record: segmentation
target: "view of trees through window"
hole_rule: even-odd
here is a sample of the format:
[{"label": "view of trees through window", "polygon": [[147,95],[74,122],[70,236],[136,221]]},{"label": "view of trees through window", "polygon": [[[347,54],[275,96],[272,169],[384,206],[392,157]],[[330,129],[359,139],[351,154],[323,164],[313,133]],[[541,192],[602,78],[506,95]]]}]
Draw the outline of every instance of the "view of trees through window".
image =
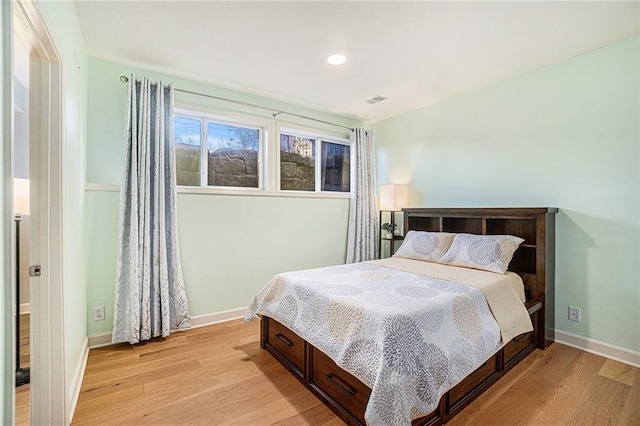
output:
[{"label": "view of trees through window", "polygon": [[[238,126],[202,119],[180,116],[176,116],[174,121],[177,177],[177,184],[184,186],[201,186],[201,168],[204,163],[207,171],[205,185],[210,186],[245,187],[259,188],[259,178],[258,161],[260,141],[260,129]],[[207,150],[203,152],[201,148],[201,140],[203,127]]]},{"label": "view of trees through window", "polygon": [[336,143],[292,134],[280,133],[280,190],[316,191],[316,156],[317,144],[320,144],[320,174],[319,191],[350,192],[350,145]]},{"label": "view of trees through window", "polygon": [[[260,175],[268,176],[267,171],[259,168],[268,166],[259,161],[264,142],[262,128],[243,123],[233,123],[185,112],[177,114],[174,119],[174,136],[176,159],[177,185],[181,186],[202,187],[261,188]],[[347,139],[324,137],[305,131],[293,131],[283,131],[278,135],[280,152],[279,163],[273,158],[268,167],[279,167],[280,187],[281,191],[334,192],[350,193],[350,170],[351,150]]]},{"label": "view of trees through window", "polygon": [[315,191],[315,148],[316,140],[292,135],[284,134],[280,133],[280,184],[281,190]]},{"label": "view of trees through window", "polygon": [[207,140],[208,156],[207,185],[214,186],[250,187],[259,188],[258,153],[260,133],[258,129],[247,128],[212,122],[208,122],[207,127],[208,132]]}]

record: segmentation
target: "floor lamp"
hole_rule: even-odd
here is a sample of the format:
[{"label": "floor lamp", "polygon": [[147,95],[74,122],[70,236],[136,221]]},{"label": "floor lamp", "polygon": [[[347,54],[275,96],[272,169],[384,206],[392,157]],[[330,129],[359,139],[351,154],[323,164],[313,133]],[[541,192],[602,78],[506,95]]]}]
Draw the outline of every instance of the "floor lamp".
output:
[{"label": "floor lamp", "polygon": [[14,178],[14,207],[16,234],[16,247],[15,245],[16,255],[15,257],[16,265],[15,275],[16,279],[16,365],[16,387],[30,383],[30,368],[21,368],[20,339],[20,223],[22,219],[22,215],[29,215],[29,180]]}]

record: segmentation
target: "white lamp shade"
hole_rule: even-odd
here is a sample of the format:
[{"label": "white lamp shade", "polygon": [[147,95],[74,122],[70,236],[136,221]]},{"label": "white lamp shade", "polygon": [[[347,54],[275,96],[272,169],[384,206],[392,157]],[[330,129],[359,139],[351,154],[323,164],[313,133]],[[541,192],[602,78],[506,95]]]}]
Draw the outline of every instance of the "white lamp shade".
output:
[{"label": "white lamp shade", "polygon": [[14,178],[14,213],[17,214],[30,215],[30,184],[29,179]]},{"label": "white lamp shade", "polygon": [[408,186],[406,185],[394,184],[380,185],[380,210],[387,211],[398,211],[407,206],[408,200]]}]

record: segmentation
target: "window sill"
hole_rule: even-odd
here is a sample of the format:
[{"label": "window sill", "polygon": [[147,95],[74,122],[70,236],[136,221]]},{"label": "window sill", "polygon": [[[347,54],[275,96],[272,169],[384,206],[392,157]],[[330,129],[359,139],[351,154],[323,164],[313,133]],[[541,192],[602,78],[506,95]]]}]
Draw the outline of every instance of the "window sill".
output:
[{"label": "window sill", "polygon": [[[309,198],[350,199],[350,193],[334,192],[317,192],[295,191],[272,191],[253,189],[230,189],[212,188],[190,187],[181,187],[179,186],[177,190],[178,194],[220,195],[241,196],[275,197],[288,198]],[[85,191],[102,191],[119,192],[121,186],[113,184],[107,184],[85,183]]]}]

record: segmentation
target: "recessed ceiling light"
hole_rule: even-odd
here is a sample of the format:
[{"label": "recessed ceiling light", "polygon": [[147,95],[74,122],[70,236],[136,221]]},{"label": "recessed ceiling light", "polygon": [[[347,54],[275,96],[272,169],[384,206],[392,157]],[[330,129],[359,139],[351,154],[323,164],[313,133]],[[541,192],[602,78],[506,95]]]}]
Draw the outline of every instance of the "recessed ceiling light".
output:
[{"label": "recessed ceiling light", "polygon": [[328,63],[334,65],[340,65],[345,63],[347,59],[346,56],[339,54],[335,54],[328,57],[327,60]]}]

